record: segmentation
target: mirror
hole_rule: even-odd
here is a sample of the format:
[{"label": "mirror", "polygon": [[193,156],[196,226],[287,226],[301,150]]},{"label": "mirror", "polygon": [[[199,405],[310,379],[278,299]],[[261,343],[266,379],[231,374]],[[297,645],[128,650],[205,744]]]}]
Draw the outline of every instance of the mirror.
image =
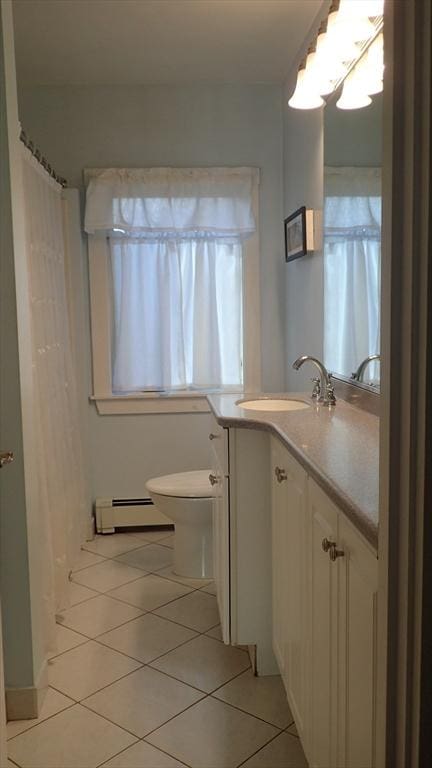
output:
[{"label": "mirror", "polygon": [[324,112],[324,230],[323,247],[324,269],[324,363],[328,370],[338,377],[379,391],[380,371],[379,354],[380,350],[381,195],[382,135],[382,93],[373,96],[370,106],[361,109],[343,110],[336,106],[339,92],[328,102]]}]

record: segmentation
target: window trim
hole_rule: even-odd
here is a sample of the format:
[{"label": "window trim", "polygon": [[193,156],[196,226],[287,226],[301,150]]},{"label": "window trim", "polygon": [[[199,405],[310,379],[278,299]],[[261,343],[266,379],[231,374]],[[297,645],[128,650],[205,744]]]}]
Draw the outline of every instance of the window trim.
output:
[{"label": "window trim", "polygon": [[[151,413],[178,413],[209,412],[205,391],[199,393],[189,392],[137,393],[130,395],[117,395],[112,392],[112,311],[108,240],[103,234],[88,235],[89,276],[93,390],[90,400],[95,402],[99,415]],[[260,284],[259,185],[257,172],[254,179],[252,193],[252,204],[256,227],[254,235],[243,243],[243,388],[226,390],[237,393],[259,392],[261,388],[261,337]]]}]

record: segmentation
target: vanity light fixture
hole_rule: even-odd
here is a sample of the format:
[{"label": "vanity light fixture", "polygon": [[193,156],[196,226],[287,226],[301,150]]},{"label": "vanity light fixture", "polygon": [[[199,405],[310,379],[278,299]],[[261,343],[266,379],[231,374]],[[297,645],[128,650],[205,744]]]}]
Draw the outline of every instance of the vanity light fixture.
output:
[{"label": "vanity light fixture", "polygon": [[331,94],[344,84],[342,95],[336,105],[343,109],[352,109],[366,106],[371,103],[370,96],[382,90],[383,60],[383,38],[382,33],[384,0],[333,0],[327,19],[321,25],[316,39],[309,48],[306,59],[299,68],[295,91],[288,103],[291,107],[298,109],[313,109],[321,107],[325,103],[322,97]]}]

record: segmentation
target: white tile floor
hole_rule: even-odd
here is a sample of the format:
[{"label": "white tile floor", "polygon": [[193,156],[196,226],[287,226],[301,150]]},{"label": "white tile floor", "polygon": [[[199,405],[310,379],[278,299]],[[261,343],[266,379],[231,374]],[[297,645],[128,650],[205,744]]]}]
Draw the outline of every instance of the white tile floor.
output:
[{"label": "white tile floor", "polygon": [[164,530],[98,537],[84,547],[71,584],[71,606],[59,619],[57,652],[50,660],[50,686],[39,719],[8,723],[9,765],[24,768],[235,768],[303,768],[307,766],[279,677],[257,678],[253,676],[246,651],[222,644],[214,588],[212,582],[178,578],[172,571],[172,532]]}]

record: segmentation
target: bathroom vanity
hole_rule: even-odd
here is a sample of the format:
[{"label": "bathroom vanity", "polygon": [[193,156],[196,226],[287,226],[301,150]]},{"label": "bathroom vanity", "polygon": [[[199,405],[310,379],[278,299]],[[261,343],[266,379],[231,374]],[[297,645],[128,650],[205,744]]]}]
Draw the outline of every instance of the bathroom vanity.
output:
[{"label": "bathroom vanity", "polygon": [[310,765],[325,768],[336,766],[364,768],[374,766],[377,596],[378,466],[378,418],[339,400],[335,409],[313,404],[306,395],[292,395],[310,404],[306,410],[286,412],[247,411],[236,403],[238,395],[209,396],[214,419],[210,437],[213,450],[213,474],[217,492],[214,515],[215,580],[225,643],[255,645],[257,674],[280,672],[302,744]]}]

